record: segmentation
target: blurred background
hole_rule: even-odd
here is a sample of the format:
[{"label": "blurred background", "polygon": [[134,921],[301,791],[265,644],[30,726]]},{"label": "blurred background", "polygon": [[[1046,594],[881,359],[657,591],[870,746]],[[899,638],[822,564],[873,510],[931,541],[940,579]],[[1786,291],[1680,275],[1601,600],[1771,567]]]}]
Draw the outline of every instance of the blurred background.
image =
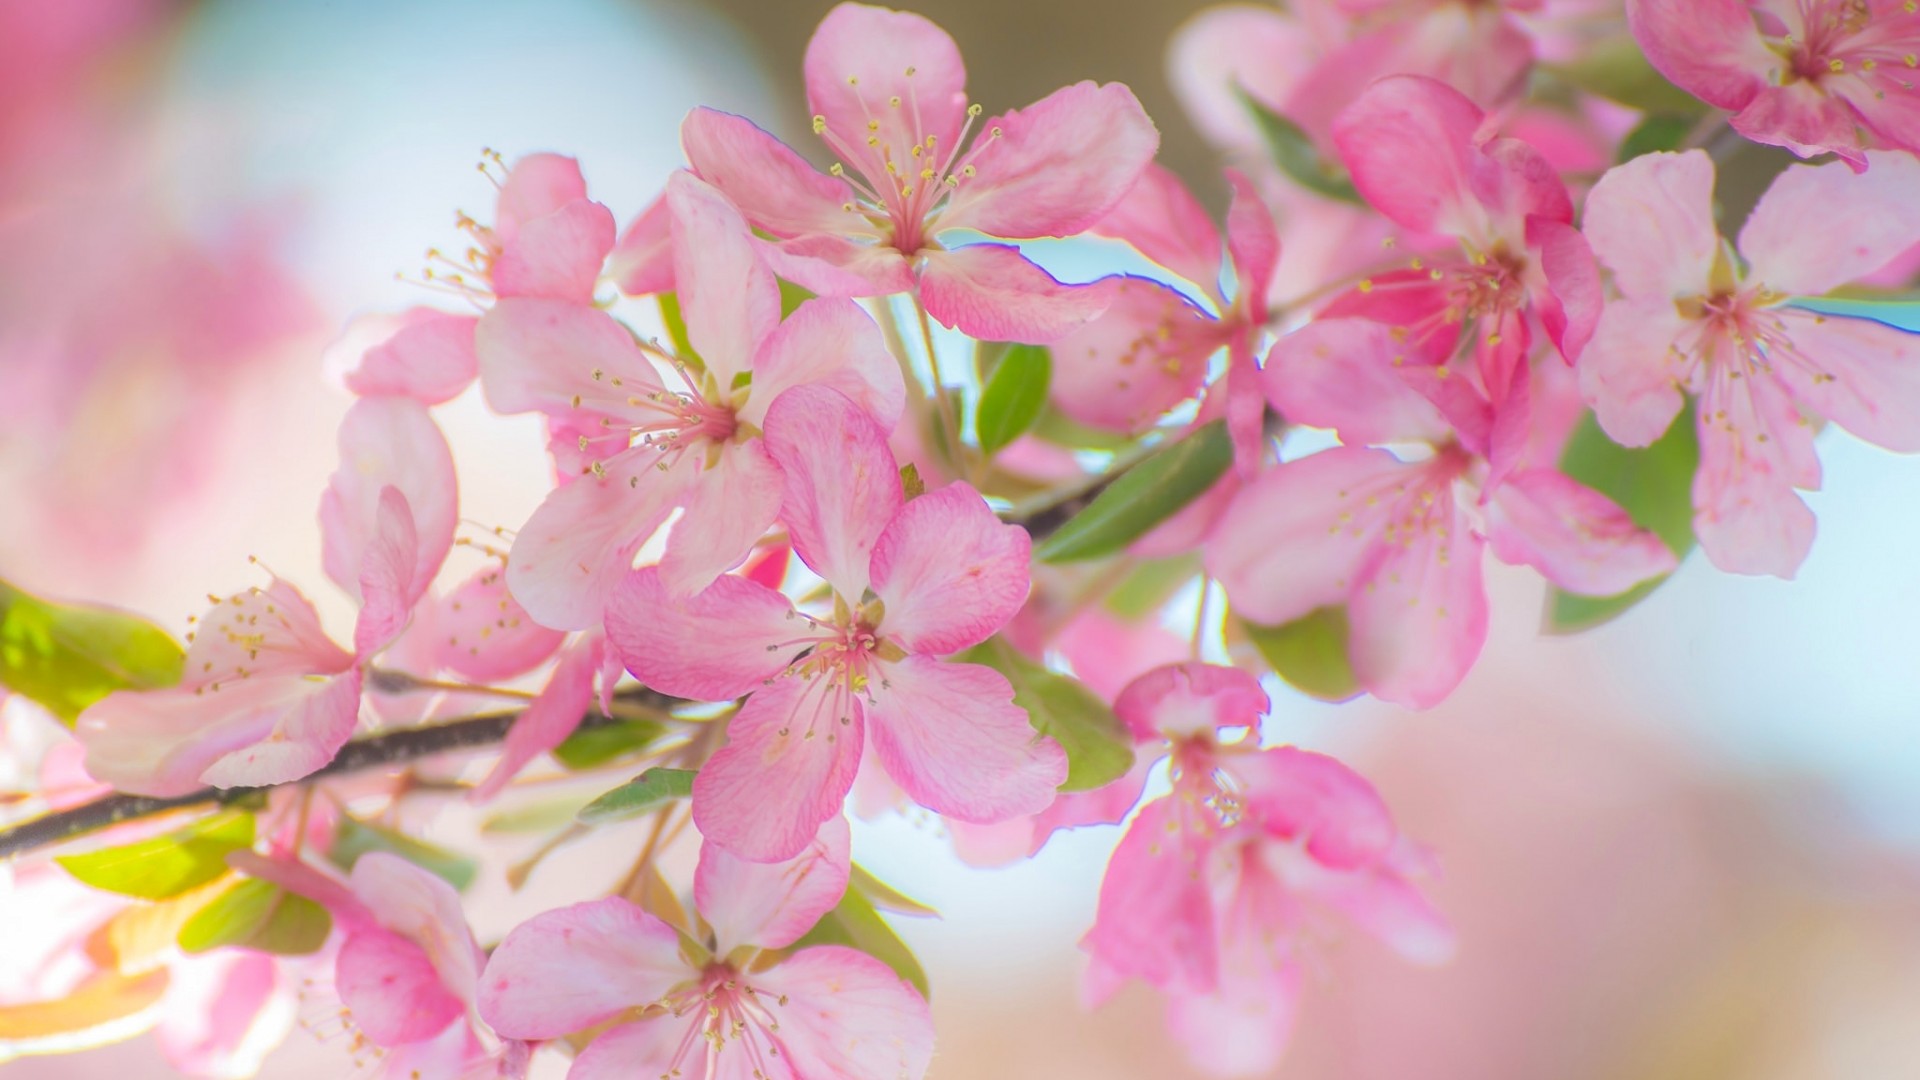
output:
[{"label": "blurred background", "polygon": [[[630,219],[678,164],[677,123],[697,103],[745,113],[788,137],[805,129],[800,54],[827,0],[550,0],[0,1],[0,576],[43,594],[118,603],[180,630],[205,597],[255,583],[250,554],[302,586],[339,630],[351,612],[320,575],[314,503],[335,461],[331,432],[347,404],[338,338],[355,317],[441,300],[408,283],[428,247],[455,241],[454,211],[486,212],[493,191],[475,169],[483,147],[577,155],[595,197]],[[1445,707],[1414,716],[1367,702],[1325,707],[1276,685],[1272,736],[1339,753],[1376,781],[1409,834],[1438,851],[1446,872],[1434,895],[1460,928],[1460,957],[1441,970],[1411,969],[1362,938],[1324,942],[1282,1077],[1304,1080],[1531,1080],[1920,1077],[1920,466],[1832,433],[1821,443],[1828,490],[1811,496],[1821,535],[1797,582],[1719,576],[1697,556],[1651,599],[1616,622],[1574,639],[1539,634],[1540,588],[1532,573],[1494,572],[1494,636],[1478,669]],[[861,861],[945,916],[901,926],[930,971],[939,1037],[936,1080],[1189,1077],[1151,993],[1134,989],[1092,1014],[1078,1006],[1079,951],[1113,830],[1081,830],[1014,869],[967,869],[925,821],[891,818],[856,833]],[[928,0],[915,6],[955,35],[987,111],[1023,104],[1082,77],[1129,82],[1162,128],[1163,159],[1217,204],[1216,161],[1174,103],[1163,67],[1167,36],[1202,4],[1188,0]],[[537,423],[491,417],[473,393],[440,412],[462,469],[462,515],[484,526],[519,524],[543,494],[548,474]],[[150,1041],[142,1039],[80,1057],[27,1060],[3,1067],[23,1079],[165,1075]],[[266,1076],[343,1076],[341,1047],[297,1029]],[[544,866],[531,895],[575,899],[601,876],[585,849]],[[484,939],[541,904],[483,882],[475,915]]]}]

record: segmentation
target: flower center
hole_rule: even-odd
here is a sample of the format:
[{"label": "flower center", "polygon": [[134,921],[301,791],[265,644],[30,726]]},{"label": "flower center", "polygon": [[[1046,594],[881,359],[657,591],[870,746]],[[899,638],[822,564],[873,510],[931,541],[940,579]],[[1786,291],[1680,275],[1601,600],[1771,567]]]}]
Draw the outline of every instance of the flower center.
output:
[{"label": "flower center", "polygon": [[1906,2],[1899,9],[1876,18],[1868,0],[1802,0],[1796,19],[1764,12],[1758,13],[1761,32],[1768,40],[1768,46],[1787,62],[1778,77],[1782,85],[1801,80],[1827,90],[1837,89],[1836,83],[1851,78],[1865,84],[1858,88],[1870,96],[1881,96],[1890,91],[1910,93],[1914,90],[1912,70],[1920,67],[1920,3]]},{"label": "flower center", "polygon": [[698,984],[669,997],[664,1003],[675,1017],[696,1014],[661,1080],[677,1080],[685,1075],[696,1054],[704,1059],[704,1068],[694,1070],[703,1076],[739,1075],[739,1072],[721,1073],[718,1060],[723,1052],[742,1053],[754,1078],[785,1075],[773,1065],[780,1051],[774,1036],[780,1027],[773,1011],[787,1004],[787,997],[768,994],[745,982],[741,974],[724,961],[708,965]]},{"label": "flower center", "polygon": [[[907,94],[881,97],[863,91],[857,75],[846,79],[864,115],[864,129],[849,131],[831,125],[825,115],[813,116],[813,130],[840,159],[828,171],[848,184],[856,196],[843,204],[844,211],[861,216],[876,230],[877,238],[910,257],[933,245],[936,214],[963,183],[977,175],[972,161],[1003,132],[997,125],[989,129],[963,157],[960,152],[983,108],[975,103],[966,108],[966,121],[950,146],[941,146],[939,134],[931,132],[914,89],[915,67],[905,68]],[[856,177],[847,173],[849,163]]]}]

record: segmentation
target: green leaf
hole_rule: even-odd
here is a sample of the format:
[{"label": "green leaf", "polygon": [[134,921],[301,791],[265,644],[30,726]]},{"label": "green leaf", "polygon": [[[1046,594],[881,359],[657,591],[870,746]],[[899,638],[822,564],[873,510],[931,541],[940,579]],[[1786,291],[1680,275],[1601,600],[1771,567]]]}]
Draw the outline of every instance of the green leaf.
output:
[{"label": "green leaf", "polygon": [[1236,87],[1235,92],[1254,118],[1274,162],[1287,176],[1306,189],[1332,199],[1358,204],[1364,203],[1343,168],[1325,158],[1302,128]]},{"label": "green leaf", "polygon": [[904,915],[922,917],[938,917],[938,912],[931,907],[904,895],[882,881],[856,863],[850,866],[849,888],[857,891],[877,909]]},{"label": "green leaf", "polygon": [[1125,774],[1135,762],[1132,741],[1109,706],[1077,679],[1050,670],[1020,654],[997,636],[955,657],[964,662],[979,663],[993,668],[1006,677],[1014,689],[1014,703],[1028,712],[1033,729],[1056,740],[1068,757],[1068,775],[1059,788],[1065,792],[1098,789]]},{"label": "green leaf", "polygon": [[794,951],[816,945],[844,945],[865,953],[884,963],[918,990],[923,997],[931,997],[925,972],[911,951],[879,914],[872,903],[858,891],[849,888],[837,906],[826,914],[813,928],[790,947]]},{"label": "green leaf", "polygon": [[1126,435],[1089,426],[1070,419],[1047,405],[1041,411],[1031,430],[1035,436],[1057,446],[1075,449],[1116,451],[1130,446],[1133,440]]},{"label": "green leaf", "polygon": [[223,946],[238,946],[278,955],[306,955],[320,950],[331,930],[331,919],[325,908],[308,898],[293,894],[265,880],[249,879],[240,882],[207,905],[182,926],[177,940],[183,952],[199,953]]},{"label": "green leaf", "polygon": [[1632,37],[1621,35],[1612,39],[1594,43],[1580,53],[1579,59],[1568,63],[1543,65],[1545,71],[1576,88],[1643,111],[1698,117],[1707,110],[1704,103],[1674,85],[1652,67]]},{"label": "green leaf", "polygon": [[576,823],[578,813],[584,801],[577,797],[565,797],[537,802],[500,811],[485,818],[480,827],[484,834],[543,833],[559,830]]},{"label": "green leaf", "polygon": [[1679,149],[1698,122],[1695,118],[1667,113],[1655,113],[1647,116],[1624,137],[1616,154],[1616,162],[1623,163],[1645,154]]},{"label": "green leaf", "polygon": [[[1664,436],[1647,448],[1629,449],[1610,441],[1589,412],[1571,437],[1562,456],[1561,469],[1566,475],[1612,498],[1642,527],[1653,531],[1682,559],[1694,547],[1692,481],[1700,459],[1693,408],[1682,410]],[[1632,589],[1612,597],[1588,597],[1551,589],[1545,621],[1549,633],[1564,633],[1587,629],[1610,620],[1638,603],[1665,581],[1664,577],[1641,583]]]},{"label": "green leaf", "polygon": [[227,809],[164,836],[82,854],[55,857],[55,861],[75,878],[90,886],[115,893],[157,901],[178,896],[228,873],[227,854],[252,847],[255,837],[254,815]]},{"label": "green leaf", "polygon": [[799,285],[784,279],[778,279],[779,292],[781,303],[781,315],[782,321],[792,314],[799,306],[807,301],[815,298],[816,294]]},{"label": "green leaf", "polygon": [[578,771],[592,769],[650,746],[665,732],[664,726],[655,721],[640,719],[622,719],[611,723],[580,727],[551,752],[558,763],[569,770]]},{"label": "green leaf", "polygon": [[1279,676],[1292,686],[1314,697],[1331,701],[1343,701],[1356,696],[1361,691],[1348,656],[1349,623],[1344,606],[1321,607],[1300,618],[1278,626],[1268,627],[1242,621],[1242,626],[1262,656]]},{"label": "green leaf", "polygon": [[0,580],[0,685],[41,705],[70,726],[83,709],[118,689],[161,689],[179,682],[185,653],[168,634],[137,616],[104,606],[55,603],[37,598]]},{"label": "green leaf", "polygon": [[1116,553],[1191,503],[1227,471],[1234,453],[1223,421],[1214,421],[1178,442],[1159,447],[1115,479],[1089,505],[1034,549],[1034,557],[1043,562],[1060,563],[1093,559]]},{"label": "green leaf", "polygon": [[976,430],[981,450],[988,455],[996,453],[1033,427],[1046,403],[1051,373],[1051,357],[1048,348],[1018,343],[1010,347],[993,366],[981,392],[976,417]]},{"label": "green leaf", "polygon": [[926,489],[925,483],[919,472],[915,463],[910,462],[899,467],[903,498],[910,501],[924,494]]},{"label": "green leaf", "polygon": [[1201,569],[1199,555],[1191,553],[1141,562],[1105,597],[1104,604],[1109,611],[1125,620],[1132,621],[1142,619],[1164,607],[1178,591],[1192,581]]},{"label": "green leaf", "polygon": [[663,323],[676,356],[690,364],[699,365],[699,359],[691,345],[686,324],[676,293],[667,290],[658,294],[656,298],[660,309]]},{"label": "green leaf", "polygon": [[599,796],[580,810],[576,818],[583,824],[596,825],[635,818],[668,803],[691,795],[695,771],[657,767],[649,769],[630,781]]},{"label": "green leaf", "polygon": [[328,855],[329,861],[349,872],[361,856],[376,851],[394,854],[440,877],[459,891],[464,891],[477,875],[477,863],[470,858],[390,829],[344,815]]}]

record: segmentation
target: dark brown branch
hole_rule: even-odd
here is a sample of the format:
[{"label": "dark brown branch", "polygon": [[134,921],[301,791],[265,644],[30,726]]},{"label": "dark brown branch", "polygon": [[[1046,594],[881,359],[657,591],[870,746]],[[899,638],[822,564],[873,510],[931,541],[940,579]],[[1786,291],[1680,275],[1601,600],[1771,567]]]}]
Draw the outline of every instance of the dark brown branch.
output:
[{"label": "dark brown branch", "polygon": [[[116,793],[86,804],[32,819],[0,831],[0,860],[9,860],[32,850],[132,820],[195,806],[233,804],[260,796],[272,788],[207,789],[166,799]],[[415,761],[443,753],[486,747],[500,742],[523,710],[513,709],[432,725],[393,731],[349,742],[327,766],[293,783],[303,784],[335,776]],[[1007,522],[1024,525],[1036,541],[1052,533],[1081,510],[1134,462],[1129,461],[1052,499],[1015,508],[1001,515]],[[643,688],[622,689],[614,699],[663,711],[686,702]],[[593,712],[583,720],[582,729],[614,723],[612,718]],[[372,677],[404,680],[387,687],[392,692],[410,688],[401,675],[377,672]]]}]

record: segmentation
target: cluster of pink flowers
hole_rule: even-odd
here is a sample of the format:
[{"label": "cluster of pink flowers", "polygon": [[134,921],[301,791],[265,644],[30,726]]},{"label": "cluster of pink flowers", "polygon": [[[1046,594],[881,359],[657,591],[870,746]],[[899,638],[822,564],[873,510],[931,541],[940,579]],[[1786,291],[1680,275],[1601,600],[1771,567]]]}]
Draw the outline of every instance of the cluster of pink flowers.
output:
[{"label": "cluster of pink flowers", "polygon": [[[570,158],[538,153],[504,167],[491,224],[461,217],[471,246],[427,272],[470,310],[407,312],[345,379],[355,395],[320,511],[326,575],[358,605],[350,646],[330,640],[309,600],[284,579],[216,601],[195,627],[177,686],[112,692],[78,719],[87,774],[121,792],[161,798],[305,782],[268,802],[269,836],[224,858],[236,873],[319,907],[336,928],[313,968],[356,1038],[392,1077],[523,1076],[534,1053],[571,1054],[571,1075],[892,1080],[926,1074],[935,1038],[923,991],[891,960],[809,934],[861,889],[846,812],[922,806],[981,862],[1035,851],[1059,828],[1126,822],[1084,940],[1094,1000],[1135,976],[1167,995],[1171,1028],[1201,1068],[1231,1076],[1270,1070],[1282,1055],[1318,938],[1345,924],[1421,964],[1447,958],[1453,933],[1421,889],[1436,869],[1364,778],[1329,756],[1268,742],[1270,633],[1320,632],[1359,693],[1422,709],[1456,691],[1488,637],[1487,554],[1575,595],[1615,601],[1673,572],[1689,548],[1596,487],[1572,441],[1625,455],[1695,426],[1691,535],[1719,569],[1791,577],[1810,552],[1821,422],[1894,450],[1920,449],[1920,338],[1807,300],[1891,272],[1920,242],[1920,130],[1909,122],[1920,18],[1898,2],[1319,0],[1201,14],[1174,41],[1175,82],[1203,130],[1231,155],[1224,226],[1156,156],[1157,130],[1125,86],[1080,83],[991,118],[971,102],[956,44],[924,17],[844,2],[818,28],[804,59],[812,132],[837,162],[824,173],[746,118],[699,108],[681,129],[687,164],[622,232]],[[340,854],[345,817],[308,814],[316,790],[401,804],[414,790],[330,776],[342,750],[367,726],[410,728],[507,694],[525,706],[478,781],[452,780],[485,802],[596,715],[618,719],[637,688],[655,732],[625,748],[657,827],[619,890],[535,916],[483,948],[453,886],[395,852]],[[475,386],[496,413],[537,413],[548,435],[554,488],[518,528],[462,537],[451,452],[431,412]],[[1724,120],[1746,138],[1828,161],[1788,163],[1742,224],[1716,220],[1714,148]],[[1081,235],[1127,244],[1165,275],[1058,281],[1017,242]],[[1579,90],[1599,39],[1629,27],[1643,48],[1601,83],[1699,96],[1677,124]],[[653,861],[689,821],[701,839],[690,908],[677,901]],[[1132,469],[1183,489],[1172,499],[1102,500],[1032,536],[1043,512],[1125,491]],[[1129,612],[1103,602],[1171,564],[1178,580]],[[977,379],[953,386],[953,341],[932,324],[980,343]],[[480,548],[484,563],[448,589],[437,582],[458,548]],[[1023,412],[995,398],[1006,371],[1032,373]],[[634,329],[639,297],[658,304],[664,338]],[[1537,102],[1526,88],[1549,77],[1577,91]],[[1059,564],[1091,556],[1112,572],[1080,576]]]}]

